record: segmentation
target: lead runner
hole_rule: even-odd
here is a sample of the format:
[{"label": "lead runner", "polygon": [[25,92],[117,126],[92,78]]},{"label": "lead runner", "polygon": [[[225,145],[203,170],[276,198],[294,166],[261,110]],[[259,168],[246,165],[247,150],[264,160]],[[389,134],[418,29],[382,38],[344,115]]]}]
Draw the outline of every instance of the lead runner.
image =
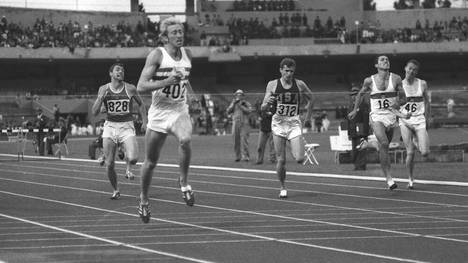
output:
[{"label": "lead runner", "polygon": [[194,206],[195,198],[192,188],[187,181],[191,155],[191,144],[192,124],[188,109],[187,96],[192,96],[193,92],[188,78],[192,67],[191,62],[192,56],[191,52],[183,47],[184,33],[184,27],[178,19],[171,17],[162,21],[160,26],[161,38],[165,43],[163,47],[156,48],[148,55],[138,83],[138,92],[152,92],[152,102],[148,114],[148,127],[146,132],[145,141],[146,148],[145,159],[141,169],[141,192],[138,213],[144,223],[148,223],[151,216],[148,193],[155,167],[159,158],[160,153],[168,134],[174,135],[179,143],[179,162],[180,170],[179,183],[183,198],[188,206]]}]

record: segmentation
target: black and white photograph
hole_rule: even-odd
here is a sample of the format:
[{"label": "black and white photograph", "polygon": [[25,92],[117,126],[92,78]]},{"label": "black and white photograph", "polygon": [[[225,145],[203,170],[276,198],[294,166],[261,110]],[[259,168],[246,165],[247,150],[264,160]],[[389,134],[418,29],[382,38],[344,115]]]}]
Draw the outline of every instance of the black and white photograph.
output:
[{"label": "black and white photograph", "polygon": [[467,262],[468,253],[468,0],[0,0],[0,263],[117,263],[121,262],[280,263],[361,263],[365,262],[454,263]]}]

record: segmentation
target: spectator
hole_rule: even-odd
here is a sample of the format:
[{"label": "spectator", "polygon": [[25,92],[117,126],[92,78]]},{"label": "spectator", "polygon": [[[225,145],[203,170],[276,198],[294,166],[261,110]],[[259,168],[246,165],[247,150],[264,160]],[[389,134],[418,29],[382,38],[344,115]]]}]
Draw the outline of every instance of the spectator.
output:
[{"label": "spectator", "polygon": [[260,113],[259,111],[259,117],[260,125],[258,142],[257,149],[257,157],[256,164],[262,164],[263,161],[267,144],[269,148],[269,159],[271,163],[276,163],[276,154],[274,146],[271,125],[273,112],[269,111],[261,111],[259,106]]},{"label": "spectator", "polygon": [[455,116],[454,110],[455,102],[453,98],[449,98],[447,101],[447,113],[448,113],[447,117],[450,118],[454,118]]},{"label": "spectator", "polygon": [[54,104],[53,109],[53,114],[55,122],[59,122],[60,112],[60,110],[57,104]]},{"label": "spectator", "polygon": [[37,114],[35,122],[35,128],[39,129],[39,130],[36,134],[36,139],[35,141],[36,145],[36,149],[39,155],[43,156],[44,155],[45,145],[45,137],[46,133],[42,129],[48,128],[49,120],[44,114],[43,116],[43,112],[41,108],[36,109]]},{"label": "spectator", "polygon": [[321,113],[317,111],[314,115],[313,117],[316,130],[316,132],[320,133],[322,130],[322,115]]},{"label": "spectator", "polygon": [[234,94],[234,98],[230,104],[227,109],[227,113],[232,115],[233,122],[232,131],[233,136],[234,140],[235,160],[237,162],[241,160],[244,161],[250,161],[249,152],[249,134],[250,130],[249,123],[249,115],[252,110],[251,104],[244,99],[244,92],[239,89]]},{"label": "spectator", "polygon": [[[368,98],[364,98],[362,103],[360,105],[359,110],[355,118],[348,120],[348,136],[352,143],[352,147],[351,158],[354,165],[354,170],[366,170],[367,154],[367,148],[362,147],[367,138],[369,134],[369,109]],[[351,90],[349,108],[352,109],[355,103],[356,97],[360,89],[358,85],[354,84]]]}]

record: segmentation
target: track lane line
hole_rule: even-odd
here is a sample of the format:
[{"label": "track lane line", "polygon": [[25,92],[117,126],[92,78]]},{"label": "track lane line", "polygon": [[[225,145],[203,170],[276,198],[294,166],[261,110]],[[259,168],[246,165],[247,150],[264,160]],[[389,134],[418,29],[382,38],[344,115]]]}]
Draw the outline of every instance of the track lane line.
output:
[{"label": "track lane line", "polygon": [[[139,246],[121,242],[109,239],[83,233],[54,226],[45,224],[38,222],[25,219],[0,213],[0,216],[6,218],[13,220],[38,226],[49,229],[55,230],[60,232],[74,235],[86,238],[86,239],[90,239],[99,241],[117,246],[125,247],[149,253],[155,254],[162,255],[173,258],[181,259],[193,262],[206,263],[213,263],[210,261],[202,260],[194,258],[161,251],[159,250],[150,249]],[[44,201],[47,199],[38,198]],[[19,196],[28,197],[21,195],[16,195]]]},{"label": "track lane line", "polygon": [[[158,218],[152,218],[152,220],[179,225],[183,225],[187,226],[226,233],[270,241],[302,246],[326,250],[343,253],[351,254],[376,258],[392,260],[401,262],[420,263],[426,263],[426,261],[416,260],[390,256],[364,252],[317,245],[299,242],[290,240],[274,238],[258,235],[210,227],[175,221]],[[50,202],[99,211],[107,213],[112,213],[135,217],[138,217],[138,215],[112,210],[105,209],[73,203],[27,195],[4,191],[0,191],[0,193],[26,198]],[[160,251],[163,253],[157,253],[158,251],[144,248],[111,240],[102,239],[101,241],[118,245],[122,245],[144,251],[148,250],[148,252],[165,255],[171,255],[173,254]],[[42,226],[44,224],[6,215],[0,213],[0,216],[2,216],[17,220]],[[51,229],[62,231],[61,228],[50,226]],[[87,235],[82,233],[76,232],[76,234]],[[208,261],[194,261],[197,262],[210,262]],[[96,241],[102,238],[96,237]],[[62,229],[69,232],[71,230]],[[69,233],[75,232],[74,230]],[[46,224],[44,227],[48,227]],[[174,256],[179,256],[174,254]]]},{"label": "track lane line", "polygon": [[[346,175],[338,174],[312,173],[298,172],[288,172],[288,175],[293,175],[303,177],[323,177],[327,178],[350,179],[358,180],[375,181],[385,181],[385,177],[363,176]],[[198,165],[190,165],[190,169],[216,170],[221,171],[248,172],[254,173],[271,174],[276,174],[276,171],[268,170],[253,169],[225,167],[210,166]],[[447,181],[425,180],[415,180],[415,183],[422,184],[431,184],[440,185],[459,186],[468,187],[468,182]],[[93,160],[77,158],[62,157],[62,160],[67,161],[86,162],[90,162],[97,163],[97,160]],[[49,160],[59,160],[55,157],[37,156],[30,156],[26,155],[25,158],[29,158]],[[179,164],[170,164],[158,163],[157,166],[164,167],[179,168]],[[393,178],[396,182],[408,182],[408,179]],[[11,154],[0,154],[0,156],[11,157],[17,157],[17,155]],[[125,164],[125,162],[121,161],[116,161],[116,163]],[[141,165],[143,163],[138,161],[137,165]]]},{"label": "track lane line", "polygon": [[[458,242],[463,243],[468,243],[468,240],[464,240],[444,238],[430,235],[417,234],[413,233],[369,227],[340,223],[331,222],[320,220],[307,219],[271,214],[262,213],[253,211],[236,209],[226,208],[204,205],[197,205],[197,207],[201,207],[211,209],[228,211],[241,213],[246,214],[258,215],[260,216],[277,218],[295,221],[308,222],[344,227],[381,232],[411,236],[416,237],[421,237],[435,239]],[[32,184],[41,185],[49,187],[56,187],[75,190],[84,191],[102,194],[107,194],[107,192],[88,189],[65,186],[55,185],[49,184],[24,181],[9,179],[7,180],[21,182],[27,184]],[[152,200],[161,201],[165,202],[178,204],[185,205],[185,203],[162,199],[150,198]],[[157,220],[162,220],[167,223],[176,223],[187,224],[176,221],[158,218]],[[205,227],[193,224],[188,225],[203,228]],[[135,196],[128,195],[122,194],[122,196],[126,196],[135,198]],[[230,231],[216,228],[208,228],[211,229],[217,229],[221,231]],[[468,222],[468,221],[464,220],[461,222]],[[5,179],[0,178],[0,180],[5,180]],[[457,223],[461,220],[456,220]],[[442,219],[448,219],[446,218],[439,218]],[[410,214],[405,216],[411,216]],[[0,191],[1,193],[5,191]]]},{"label": "track lane line", "polygon": [[[365,189],[370,189],[387,190],[383,187],[377,187],[357,185],[353,185],[332,183],[328,183],[312,182],[302,181],[288,180],[288,184],[313,185],[324,185],[326,186]],[[204,176],[214,178],[227,178],[247,180],[260,181],[273,182],[277,183],[277,180],[262,178],[247,177],[228,175],[209,174],[197,172],[192,172],[189,174],[196,176]],[[412,190],[399,189],[398,191],[411,192],[415,193],[428,194],[435,194],[440,195],[451,196],[468,197],[466,194],[462,194],[443,192],[431,191],[414,189]],[[21,167],[30,167],[48,169],[55,169],[59,170],[64,168],[59,168],[58,166],[83,167],[99,169],[101,167],[90,167],[86,165],[75,164],[69,163],[60,163],[54,162],[53,165],[58,167],[53,168],[41,166],[26,166],[22,165]],[[157,172],[164,174],[169,173],[178,175],[179,174],[178,170],[177,172],[167,170],[159,171]],[[116,170],[124,171],[126,169],[117,167],[116,166]],[[43,164],[43,162],[30,161],[32,163]],[[167,178],[161,177],[157,177],[154,179],[165,179]],[[71,170],[73,171],[82,172],[82,170]],[[98,173],[95,171],[90,171],[90,173]],[[14,164],[9,164],[7,165],[11,166]],[[406,179],[402,179],[403,183]],[[417,179],[414,183],[418,183]],[[212,184],[212,181],[207,182]],[[139,177],[137,174],[135,177]],[[200,182],[206,182],[205,180]]]},{"label": "track lane line", "polygon": [[[197,190],[197,192],[217,195],[238,197],[272,201],[285,203],[289,203],[309,205],[323,207],[345,210],[359,211],[372,213],[396,215],[410,217],[434,219],[458,222],[468,222],[468,220],[450,218],[444,217],[426,216],[422,215],[410,214],[399,212],[382,211],[360,208],[347,207],[306,202],[298,201],[274,199],[256,196],[242,195],[209,191]],[[467,208],[467,205],[463,205],[439,203],[397,199],[362,196],[356,196],[354,197],[379,200],[390,201],[413,203],[428,205],[433,205],[441,207],[450,207]],[[107,181],[98,179],[76,177],[72,176],[55,175],[21,171],[11,170],[4,170],[13,173],[29,174],[61,178],[68,178],[72,180],[83,180],[107,183]],[[241,187],[249,187],[261,189],[275,189],[277,188],[259,186],[243,185],[236,185],[232,184],[230,185]],[[159,186],[153,185],[152,188],[173,189],[177,189],[172,187]],[[13,180],[15,179],[0,178],[0,180]],[[134,185],[131,183],[118,182],[120,183]],[[212,183],[214,182],[204,181],[198,181],[201,182]],[[213,183],[218,184],[227,185],[223,183]],[[172,179],[163,178],[167,181]],[[327,194],[332,195],[334,194],[325,192]],[[58,168],[50,168],[56,170]],[[296,190],[300,192],[304,190]],[[68,170],[62,170],[63,171],[70,171]]]}]

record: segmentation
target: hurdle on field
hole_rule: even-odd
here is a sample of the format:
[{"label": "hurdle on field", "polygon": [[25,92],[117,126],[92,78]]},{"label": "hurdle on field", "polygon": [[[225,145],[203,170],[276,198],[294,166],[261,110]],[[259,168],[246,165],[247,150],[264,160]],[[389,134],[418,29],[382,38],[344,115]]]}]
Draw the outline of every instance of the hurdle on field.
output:
[{"label": "hurdle on field", "polygon": [[[17,157],[18,161],[24,160],[24,153],[27,141],[28,141],[27,135],[31,133],[35,133],[42,132],[46,133],[53,132],[57,132],[59,135],[59,142],[61,142],[61,129],[57,128],[52,129],[48,128],[38,129],[40,128],[31,128],[27,129],[23,128],[9,128],[3,129],[0,132],[6,134],[8,138],[8,142],[16,143]],[[59,151],[58,157],[61,158],[61,152]],[[43,137],[47,139],[47,136]]]}]

